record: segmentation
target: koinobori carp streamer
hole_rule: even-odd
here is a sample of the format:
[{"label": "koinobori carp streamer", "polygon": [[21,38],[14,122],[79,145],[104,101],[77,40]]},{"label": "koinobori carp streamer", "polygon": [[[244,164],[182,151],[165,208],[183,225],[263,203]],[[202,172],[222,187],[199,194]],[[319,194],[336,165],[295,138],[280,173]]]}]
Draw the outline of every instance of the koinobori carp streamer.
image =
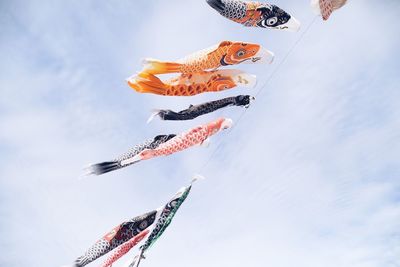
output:
[{"label": "koinobori carp streamer", "polygon": [[131,149],[126,153],[114,160],[99,163],[90,165],[87,169],[86,175],[90,175],[92,174],[99,175],[116,170],[126,167],[133,163],[126,163],[128,159],[132,158],[141,152],[145,149],[152,149],[156,148],[161,144],[169,140],[175,136],[175,134],[170,134],[168,135],[159,135],[142,143],[137,145]]},{"label": "koinobori carp streamer", "polygon": [[130,262],[129,267],[138,267],[141,260],[145,256],[145,252],[153,245],[164,232],[169,225],[176,214],[178,210],[189,194],[193,184],[196,180],[204,178],[198,175],[195,176],[190,185],[186,187],[182,187],[175,195],[163,208],[160,216],[153,226],[152,231],[146,239],[144,244],[140,248],[140,253],[134,257],[132,261]]},{"label": "koinobori carp streamer", "polygon": [[254,100],[255,98],[248,95],[239,95],[234,97],[229,97],[213,101],[212,101],[197,105],[190,105],[190,107],[184,110],[177,112],[168,109],[164,109],[156,110],[154,112],[151,116],[148,121],[149,123],[154,117],[158,117],[162,120],[191,120],[201,116],[229,106],[242,106],[247,108],[250,104],[251,100]]},{"label": "koinobori carp streamer", "polygon": [[254,87],[256,84],[256,77],[239,70],[227,69],[228,70],[205,71],[200,73],[190,74],[183,74],[175,78],[164,81],[162,81],[154,75],[146,72],[142,72],[135,76],[128,78],[127,82],[131,88],[140,93],[149,93],[167,96],[191,96],[207,92],[217,92],[227,90],[237,86],[250,87]]},{"label": "koinobori carp streamer", "polygon": [[189,148],[193,146],[202,144],[211,136],[223,130],[231,127],[233,123],[231,119],[224,118],[220,118],[207,124],[192,128],[188,131],[178,135],[154,149],[146,149],[131,159],[127,160],[127,163],[131,163],[144,160],[150,159],[156,157],[169,155]]},{"label": "koinobori carp streamer", "polygon": [[214,9],[224,17],[248,27],[256,27],[294,31],[298,31],[300,27],[300,22],[287,12],[277,6],[263,2],[235,0],[207,0],[207,3]]},{"label": "koinobori carp streamer", "polygon": [[80,267],[84,266],[88,264],[128,241],[132,238],[136,236],[143,231],[153,224],[156,220],[157,215],[160,211],[155,210],[140,216],[138,216],[128,221],[122,223],[116,227],[99,240],[93,245],[81,256],[77,258],[72,266],[75,267]]},{"label": "koinobori carp streamer", "polygon": [[222,41],[221,43],[206,49],[194,53],[175,62],[166,62],[149,58],[144,60],[144,67],[142,72],[153,74],[176,73],[185,73],[183,74],[197,73],[208,70],[214,70],[222,66],[235,65],[242,63],[272,62],[274,57],[273,53],[263,48],[258,44],[233,41]]}]

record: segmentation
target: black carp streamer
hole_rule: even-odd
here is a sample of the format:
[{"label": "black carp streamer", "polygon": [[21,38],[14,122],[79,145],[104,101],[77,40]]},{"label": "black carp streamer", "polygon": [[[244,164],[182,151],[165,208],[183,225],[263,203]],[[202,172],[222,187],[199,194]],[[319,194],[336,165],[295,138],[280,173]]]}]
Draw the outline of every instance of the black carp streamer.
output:
[{"label": "black carp streamer", "polygon": [[248,27],[256,27],[294,31],[298,31],[300,27],[300,22],[288,13],[277,6],[264,2],[233,0],[206,0],[209,5],[224,17]]},{"label": "black carp streamer", "polygon": [[155,111],[148,120],[148,122],[152,121],[157,116],[162,120],[191,120],[203,115],[216,111],[216,110],[230,106],[240,106],[249,107],[251,101],[255,99],[255,98],[248,95],[239,95],[234,97],[229,97],[218,100],[212,101],[197,105],[192,105],[187,109],[177,112],[172,111],[167,109],[163,110],[155,110]]}]

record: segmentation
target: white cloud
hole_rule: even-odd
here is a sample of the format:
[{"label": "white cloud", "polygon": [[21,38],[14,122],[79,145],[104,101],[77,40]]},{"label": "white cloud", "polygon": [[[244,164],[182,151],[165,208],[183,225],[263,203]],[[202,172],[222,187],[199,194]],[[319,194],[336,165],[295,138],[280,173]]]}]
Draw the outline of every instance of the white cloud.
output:
[{"label": "white cloud", "polygon": [[[122,80],[140,67],[140,58],[148,56],[164,59],[176,58],[226,39],[260,42],[276,53],[276,63],[270,66],[237,66],[258,75],[261,85],[301,34],[245,28],[222,18],[202,1],[164,1],[105,3],[79,1],[43,5],[12,3],[5,5],[1,22],[7,38],[2,37],[2,52],[8,55],[1,63],[1,121],[4,126],[0,132],[1,160],[1,253],[0,266],[57,266],[70,262],[103,234],[121,221],[157,207],[165,201],[196,172],[201,171],[208,179],[197,183],[168,230],[152,249],[143,265],[222,266],[265,265],[278,267],[293,266],[398,266],[400,211],[398,207],[399,146],[398,63],[396,59],[399,37],[395,22],[400,6],[395,2],[352,1],[325,23],[318,19],[233,130],[214,137],[210,148],[195,148],[167,158],[155,159],[108,175],[78,180],[83,165],[112,158],[138,142],[161,132],[178,132],[221,115],[237,119],[243,110],[232,108],[190,122],[178,123],[155,122],[145,126],[150,109],[156,107],[183,108],[190,104],[249,91],[243,89],[188,98],[170,98],[136,94]],[[296,1],[286,1],[281,4],[303,22],[303,29],[313,19],[307,4]],[[202,168],[212,154],[211,160]]]}]

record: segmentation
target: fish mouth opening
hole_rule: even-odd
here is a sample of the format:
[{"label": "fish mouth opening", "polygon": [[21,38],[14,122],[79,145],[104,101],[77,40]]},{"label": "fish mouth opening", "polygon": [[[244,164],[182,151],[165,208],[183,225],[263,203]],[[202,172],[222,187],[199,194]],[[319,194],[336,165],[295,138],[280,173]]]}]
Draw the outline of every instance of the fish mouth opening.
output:
[{"label": "fish mouth opening", "polygon": [[271,64],[274,60],[274,53],[264,48],[260,48],[260,50],[250,59],[252,63],[266,63]]},{"label": "fish mouth opening", "polygon": [[279,27],[279,29],[285,30],[293,32],[298,32],[300,29],[301,24],[297,19],[292,16],[291,17],[285,24],[284,24]]},{"label": "fish mouth opening", "polygon": [[222,128],[223,130],[231,128],[233,124],[233,120],[229,118],[226,118],[222,124],[221,126],[221,130]]}]

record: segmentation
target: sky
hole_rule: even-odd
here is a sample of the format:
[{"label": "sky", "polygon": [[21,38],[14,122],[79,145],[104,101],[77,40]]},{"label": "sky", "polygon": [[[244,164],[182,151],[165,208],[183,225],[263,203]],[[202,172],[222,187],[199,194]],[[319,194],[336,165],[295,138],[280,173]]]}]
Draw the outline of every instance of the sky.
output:
[{"label": "sky", "polygon": [[[273,2],[301,21],[302,27],[298,33],[243,27],[222,17],[201,0],[97,1],[16,1],[0,1],[0,266],[57,267],[71,263],[99,238],[121,222],[159,207],[171,198],[180,187],[188,184],[196,172],[207,178],[197,182],[169,228],[148,253],[141,266],[196,266],[351,267],[400,267],[400,118],[399,63],[400,32],[398,26],[399,0],[352,0],[326,22],[312,13],[308,0],[283,0]],[[174,60],[224,40],[232,40],[259,43],[276,54],[274,64],[237,65],[238,69],[257,75],[258,85],[255,89],[237,88],[219,93],[209,93],[191,97],[167,97],[137,93],[126,84],[125,79],[141,69],[141,60],[146,57]],[[83,168],[88,164],[112,159],[144,140],[163,133],[178,133],[221,116],[232,118],[236,126],[211,138],[210,147],[196,147],[174,155],[150,160],[102,176],[82,178]],[[238,94],[257,94],[257,99],[248,110],[232,107],[185,122],[146,121],[154,108],[183,109],[187,106]],[[116,267],[122,266],[137,251],[131,251],[129,255],[116,263]],[[100,265],[102,258],[88,266]]]}]

